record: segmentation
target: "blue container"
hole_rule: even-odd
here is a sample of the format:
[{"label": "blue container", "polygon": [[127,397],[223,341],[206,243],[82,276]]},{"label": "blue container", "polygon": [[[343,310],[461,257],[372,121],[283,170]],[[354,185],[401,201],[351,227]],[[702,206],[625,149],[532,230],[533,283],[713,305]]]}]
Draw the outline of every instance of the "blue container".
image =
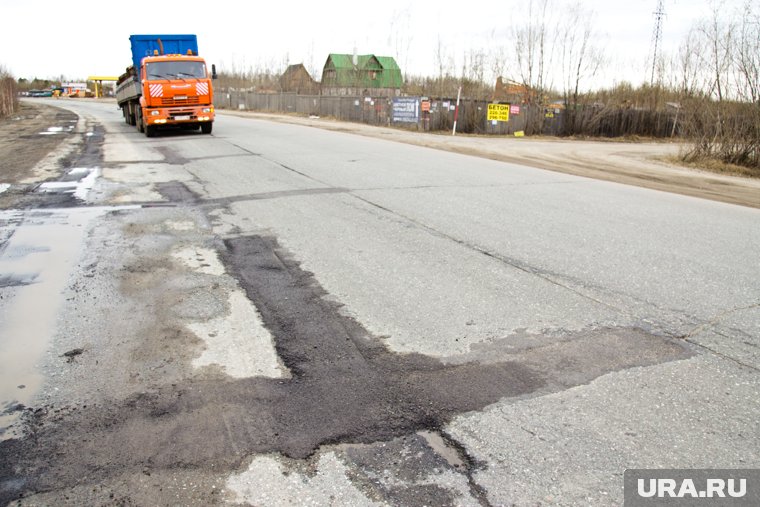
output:
[{"label": "blue container", "polygon": [[186,54],[190,49],[194,55],[198,55],[197,36],[192,34],[153,34],[149,35],[131,35],[130,38],[133,64],[138,70],[142,59],[147,56],[153,56],[155,50],[160,54]]}]

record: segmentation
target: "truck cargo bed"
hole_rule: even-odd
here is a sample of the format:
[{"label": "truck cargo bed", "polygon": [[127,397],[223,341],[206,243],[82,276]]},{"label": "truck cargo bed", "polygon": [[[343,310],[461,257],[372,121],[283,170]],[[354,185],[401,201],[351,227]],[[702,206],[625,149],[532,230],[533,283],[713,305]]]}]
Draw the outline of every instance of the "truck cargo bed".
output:
[{"label": "truck cargo bed", "polygon": [[135,99],[141,95],[141,87],[139,82],[136,77],[126,80],[116,87],[116,98],[119,105],[127,101]]},{"label": "truck cargo bed", "polygon": [[130,38],[133,62],[134,68],[139,69],[141,64],[141,60],[146,56],[153,56],[155,51],[158,55],[165,54],[187,54],[188,50],[194,55],[198,55],[197,37],[193,34],[152,34],[150,35],[131,35]]}]

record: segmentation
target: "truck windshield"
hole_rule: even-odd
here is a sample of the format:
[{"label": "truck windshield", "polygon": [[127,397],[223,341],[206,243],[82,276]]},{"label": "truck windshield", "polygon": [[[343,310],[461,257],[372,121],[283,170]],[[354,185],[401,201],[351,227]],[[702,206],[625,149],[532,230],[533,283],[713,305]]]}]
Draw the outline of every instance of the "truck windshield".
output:
[{"label": "truck windshield", "polygon": [[195,61],[167,61],[163,62],[158,62],[146,63],[147,80],[166,79],[192,79],[197,78],[201,79],[206,78],[206,69],[203,62]]}]

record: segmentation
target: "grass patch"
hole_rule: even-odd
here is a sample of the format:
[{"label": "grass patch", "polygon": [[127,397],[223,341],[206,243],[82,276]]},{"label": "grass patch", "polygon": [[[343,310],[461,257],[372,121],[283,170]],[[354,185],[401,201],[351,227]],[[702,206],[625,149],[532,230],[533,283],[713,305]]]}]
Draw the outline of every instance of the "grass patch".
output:
[{"label": "grass patch", "polygon": [[714,173],[754,178],[760,178],[760,168],[753,168],[727,163],[718,159],[706,157],[695,158],[693,155],[682,155],[667,157],[668,162],[696,169]]}]

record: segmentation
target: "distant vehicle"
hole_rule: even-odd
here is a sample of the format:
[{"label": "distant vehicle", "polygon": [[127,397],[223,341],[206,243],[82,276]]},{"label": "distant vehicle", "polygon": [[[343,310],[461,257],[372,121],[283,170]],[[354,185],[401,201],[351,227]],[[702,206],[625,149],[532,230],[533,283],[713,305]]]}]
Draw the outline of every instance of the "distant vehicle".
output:
[{"label": "distant vehicle", "polygon": [[151,138],[160,127],[175,126],[199,129],[205,134],[211,134],[214,118],[212,79],[216,78],[214,66],[210,76],[204,59],[199,57],[196,35],[130,35],[133,63],[117,81],[116,94],[117,104],[122,110],[126,123],[135,126]]},{"label": "distant vehicle", "polygon": [[52,91],[50,90],[30,90],[27,96],[32,97],[52,97]]}]

